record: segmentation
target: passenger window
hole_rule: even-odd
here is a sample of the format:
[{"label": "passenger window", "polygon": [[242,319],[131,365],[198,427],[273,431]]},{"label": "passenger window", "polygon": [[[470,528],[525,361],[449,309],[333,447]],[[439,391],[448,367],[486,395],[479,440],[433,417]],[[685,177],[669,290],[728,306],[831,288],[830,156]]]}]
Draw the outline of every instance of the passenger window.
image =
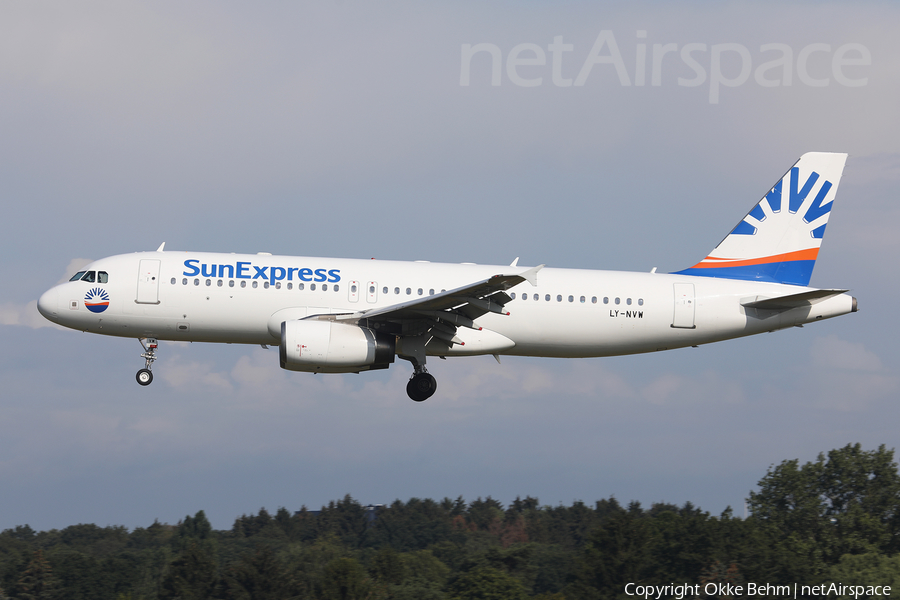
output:
[{"label": "passenger window", "polygon": [[574,301],[574,297],[571,295],[569,295],[568,298],[568,300],[570,303]]},{"label": "passenger window", "polygon": [[297,289],[300,291],[304,290],[305,288],[305,284],[303,283],[298,283],[298,285]]},{"label": "passenger window", "polygon": [[98,282],[101,283],[108,283],[108,273],[103,271],[99,271],[98,274]]},{"label": "passenger window", "polygon": [[539,294],[535,293],[534,295],[533,293],[533,300],[535,301],[539,301],[540,297]]},{"label": "passenger window", "polygon": [[246,286],[246,281],[242,281],[240,286],[241,288],[245,288]]},{"label": "passenger window", "polygon": [[188,280],[187,278],[183,278],[182,283],[182,285],[186,285],[188,284]]},{"label": "passenger window", "polygon": [[322,291],[327,291],[328,289],[328,288],[327,284],[322,284]]},{"label": "passenger window", "polygon": [[85,274],[87,272],[83,271],[80,271],[71,277],[69,281],[77,281],[81,279]]},{"label": "passenger window", "polygon": [[562,295],[557,295],[557,300],[558,302],[562,302],[563,298]]},{"label": "passenger window", "polygon": [[333,291],[338,292],[339,290],[339,286],[340,285],[336,284],[334,285],[333,286]]},{"label": "passenger window", "polygon": [[433,289],[429,289],[429,294],[430,296],[435,294],[435,290]]},{"label": "passenger window", "polygon": [[546,294],[545,297],[545,301],[551,301],[551,296],[550,294]]},{"label": "passenger window", "polygon": [[514,292],[513,291],[510,295],[511,299],[515,300],[516,298],[516,293]]},{"label": "passenger window", "polygon": [[94,271],[90,271],[85,273],[85,274],[82,278],[83,281],[90,282],[95,282],[95,278],[96,274]]},{"label": "passenger window", "polygon": [[[235,284],[234,280],[229,280],[229,287],[233,288]],[[290,287],[290,284],[289,285]]]},{"label": "passenger window", "polygon": [[208,287],[211,286],[211,281],[210,279],[206,279],[205,281],[205,285]]},{"label": "passenger window", "polygon": [[383,294],[388,294],[389,288],[385,286],[384,288],[383,286]]},{"label": "passenger window", "polygon": [[598,297],[594,296],[592,298],[592,303],[595,304],[596,304],[598,299],[596,298]]},{"label": "passenger window", "polygon": [[644,302],[642,298],[639,298],[638,300],[638,304],[639,306],[643,306]]},{"label": "passenger window", "polygon": [[255,290],[258,286],[258,282],[254,281],[252,282],[252,286]]},{"label": "passenger window", "polygon": [[609,299],[608,297],[604,297],[603,300],[603,304],[607,304],[609,303]]},{"label": "passenger window", "polygon": [[411,288],[406,288],[406,295],[411,295]]},{"label": "passenger window", "polygon": [[399,287],[395,287],[394,289],[394,293],[398,295],[400,294],[400,289]]},{"label": "passenger window", "polygon": [[200,280],[196,278],[194,280],[194,284],[195,286],[199,286]]},{"label": "passenger window", "polygon": [[317,290],[316,289],[316,284],[314,283],[313,282],[310,286],[310,290],[313,291]]},{"label": "passenger window", "polygon": [[585,303],[586,299],[585,296],[581,296],[580,299],[580,303]]},{"label": "passenger window", "polygon": [[627,298],[626,303],[627,305],[631,305],[632,304],[632,300],[631,298]]},{"label": "passenger window", "polygon": [[223,285],[223,280],[217,280],[217,285],[218,287],[222,287]]},{"label": "passenger window", "polygon": [[174,278],[171,278],[171,284],[174,285],[176,284],[176,278],[172,277]]},{"label": "passenger window", "polygon": [[522,300],[526,300],[528,299],[528,295],[527,293],[523,293],[522,296]]},{"label": "passenger window", "polygon": [[351,293],[356,293],[357,291],[357,286],[355,285],[351,285]]},{"label": "passenger window", "polygon": [[276,282],[275,286],[277,290],[278,289],[281,289],[281,282]]},{"label": "passenger window", "polygon": [[616,297],[614,301],[616,305],[619,305],[620,303],[620,298]]}]

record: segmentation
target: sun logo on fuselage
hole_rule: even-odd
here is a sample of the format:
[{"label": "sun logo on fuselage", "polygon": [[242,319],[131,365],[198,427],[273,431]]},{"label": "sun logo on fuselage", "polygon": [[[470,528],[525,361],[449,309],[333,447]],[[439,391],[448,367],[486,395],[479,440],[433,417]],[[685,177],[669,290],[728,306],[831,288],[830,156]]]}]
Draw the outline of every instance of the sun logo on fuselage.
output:
[{"label": "sun logo on fuselage", "polygon": [[106,310],[109,305],[109,296],[107,292],[101,288],[92,288],[86,295],[84,300],[86,308],[93,313],[100,313]]}]

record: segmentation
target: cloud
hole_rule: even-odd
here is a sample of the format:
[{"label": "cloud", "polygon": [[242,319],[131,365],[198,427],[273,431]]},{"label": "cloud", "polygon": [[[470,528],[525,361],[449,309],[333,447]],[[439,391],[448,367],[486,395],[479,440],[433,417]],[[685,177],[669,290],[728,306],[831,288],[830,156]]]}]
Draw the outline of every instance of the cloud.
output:
[{"label": "cloud", "polygon": [[208,393],[232,392],[234,387],[228,373],[223,371],[216,371],[213,363],[209,362],[189,361],[182,360],[180,356],[176,355],[166,360],[166,365],[164,369],[157,369],[156,373],[169,385],[181,389],[198,389]]},{"label": "cloud", "polygon": [[858,371],[872,373],[884,371],[884,366],[880,358],[874,353],[866,349],[863,343],[843,340],[834,335],[817,338],[813,344],[810,352],[812,365],[818,368],[828,370],[836,369],[843,371]]},{"label": "cloud", "polygon": [[68,264],[65,270],[58,280],[57,285],[68,281],[71,277],[93,261],[93,259],[79,258],[73,258]]},{"label": "cloud", "polygon": [[28,327],[34,329],[45,327],[55,327],[61,329],[63,328],[45,319],[37,310],[37,300],[22,304],[6,303],[0,304],[0,325],[16,325]]}]

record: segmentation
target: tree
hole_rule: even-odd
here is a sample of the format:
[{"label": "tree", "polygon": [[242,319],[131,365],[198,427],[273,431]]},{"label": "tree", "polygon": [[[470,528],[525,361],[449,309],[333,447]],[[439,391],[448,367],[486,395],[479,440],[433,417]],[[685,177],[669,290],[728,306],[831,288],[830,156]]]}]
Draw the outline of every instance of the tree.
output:
[{"label": "tree", "polygon": [[18,582],[18,592],[17,597],[23,600],[50,600],[54,598],[58,587],[57,582],[53,576],[51,566],[44,556],[42,550],[38,549],[34,554],[25,571]]},{"label": "tree", "polygon": [[[850,586],[890,586],[893,593],[900,588],[900,555],[889,557],[876,553],[869,553],[858,555],[844,555],[838,563],[829,569],[827,579],[836,584]],[[851,596],[838,596],[841,598],[859,596],[855,594]],[[887,596],[878,595],[873,597],[878,598]]]},{"label": "tree", "polygon": [[281,600],[295,596],[297,592],[295,583],[271,548],[263,546],[258,548],[255,552],[242,554],[238,562],[230,566],[225,575],[225,587],[229,598],[240,600]]},{"label": "tree", "polygon": [[364,568],[353,558],[346,557],[333,560],[325,568],[322,578],[319,598],[323,600],[363,600],[370,597],[373,586]]},{"label": "tree", "polygon": [[481,566],[460,575],[450,586],[451,598],[455,600],[524,600],[528,597],[525,588],[518,579],[501,570],[486,566]]},{"label": "tree", "polygon": [[900,548],[900,476],[893,458],[893,451],[881,446],[875,451],[863,451],[859,444],[848,444],[801,466],[798,460],[788,460],[770,469],[759,483],[759,492],[751,492],[748,504],[752,512],[752,518],[773,542],[770,558],[770,574],[786,582],[813,579],[838,562],[843,555],[871,552],[896,553]]},{"label": "tree", "polygon": [[198,600],[205,600],[212,597],[218,583],[217,567],[215,561],[196,540],[190,542],[178,557],[173,561],[167,574],[162,583],[160,595],[161,599]]},{"label": "tree", "polygon": [[569,590],[574,598],[612,598],[625,597],[624,588],[627,583],[646,583],[654,573],[655,565],[652,559],[654,536],[651,520],[643,512],[638,503],[632,502],[626,510],[621,509],[607,516],[585,545],[575,576],[576,580]]}]

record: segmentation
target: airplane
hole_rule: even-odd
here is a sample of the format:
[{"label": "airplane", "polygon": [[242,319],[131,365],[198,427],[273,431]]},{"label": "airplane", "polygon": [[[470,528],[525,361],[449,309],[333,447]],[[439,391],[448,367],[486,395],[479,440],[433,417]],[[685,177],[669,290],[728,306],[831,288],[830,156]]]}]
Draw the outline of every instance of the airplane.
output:
[{"label": "airplane", "polygon": [[139,339],[145,366],[135,374],[139,385],[150,385],[159,340],[253,344],[279,347],[280,366],[286,370],[317,373],[351,373],[388,368],[398,356],[414,368],[406,390],[411,400],[422,402],[436,393],[437,381],[426,369],[427,357],[489,356],[597,357],[653,352],[699,345],[807,324],[857,311],[857,300],[844,289],[820,289],[808,287],[846,159],[846,153],[804,153],[710,254],[691,267],[671,273],[610,271],[518,266],[518,258],[509,266],[283,256],[167,251],[164,243],[154,252],[138,252],[96,260],[39,297],[38,311],[51,322],[80,331]]}]

